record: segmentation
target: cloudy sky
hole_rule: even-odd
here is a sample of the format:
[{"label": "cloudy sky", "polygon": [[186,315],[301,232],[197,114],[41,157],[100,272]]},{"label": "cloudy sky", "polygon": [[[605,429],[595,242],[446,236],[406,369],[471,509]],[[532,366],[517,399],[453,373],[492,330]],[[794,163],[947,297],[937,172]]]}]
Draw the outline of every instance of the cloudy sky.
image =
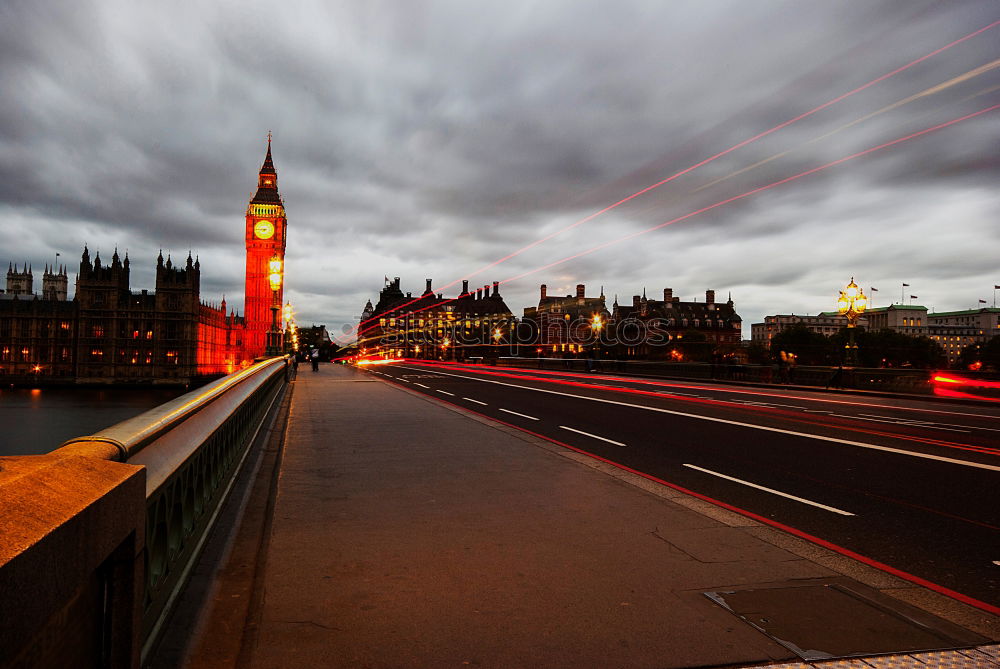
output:
[{"label": "cloudy sky", "polygon": [[[203,298],[242,306],[244,214],[271,131],[279,185],[289,216],[287,296],[297,308],[300,324],[323,323],[336,335],[383,286],[383,276],[401,276],[404,290],[419,292],[431,277],[437,290],[468,275],[474,285],[512,278],[500,291],[515,314],[536,300],[540,282],[565,295],[579,282],[625,302],[645,288],[652,298],[670,286],[683,300],[730,292],[746,326],[770,313],[811,313],[834,308],[837,290],[854,275],[863,288],[876,287],[875,306],[904,298],[940,311],[978,306],[1000,281],[1000,109],[1000,37],[1000,24],[953,44],[1000,19],[1000,3],[983,1],[574,0],[163,3],[5,0],[0,9],[0,260],[42,265],[60,256],[76,265],[84,243],[109,258],[116,245],[132,258],[132,288],[152,288],[156,252],[201,256]],[[704,160],[933,53],[925,59],[477,274],[483,267]],[[983,110],[982,114],[748,195],[749,191]],[[620,239],[730,199],[736,199],[642,235]]]}]

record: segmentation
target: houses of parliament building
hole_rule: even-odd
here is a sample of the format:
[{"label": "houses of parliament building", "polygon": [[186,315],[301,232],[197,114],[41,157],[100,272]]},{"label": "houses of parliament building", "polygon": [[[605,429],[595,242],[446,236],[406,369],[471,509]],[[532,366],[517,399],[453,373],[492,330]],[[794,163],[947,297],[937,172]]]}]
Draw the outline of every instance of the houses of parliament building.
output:
[{"label": "houses of parliament building", "polygon": [[200,292],[201,263],[190,255],[178,264],[160,254],[156,261],[155,290],[133,291],[130,285],[130,259],[115,252],[107,263],[96,253],[92,261],[88,247],[83,249],[72,299],[68,295],[69,276],[64,266],[45,267],[38,294],[31,266],[8,265],[5,290],[0,290],[0,382],[38,381],[90,383],[189,383],[196,378],[229,373],[264,354],[264,337],[271,324],[271,303],[281,304],[281,293],[270,290],[266,270],[268,261],[284,258],[286,224],[283,203],[278,194],[269,138],[266,158],[259,174],[258,189],[247,207],[245,223],[246,264],[244,317],[229,309],[224,298],[218,305],[202,300]]}]

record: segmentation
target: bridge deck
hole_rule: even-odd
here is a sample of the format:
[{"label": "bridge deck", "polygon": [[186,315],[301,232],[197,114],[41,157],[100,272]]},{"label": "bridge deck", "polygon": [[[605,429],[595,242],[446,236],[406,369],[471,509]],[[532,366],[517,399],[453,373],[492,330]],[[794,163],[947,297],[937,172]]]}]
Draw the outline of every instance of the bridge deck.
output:
[{"label": "bridge deck", "polygon": [[264,588],[250,650],[253,667],[421,667],[444,666],[528,667],[672,667],[734,664],[792,659],[792,653],[710,601],[702,591],[844,577],[757,537],[762,528],[628,475],[611,473],[551,444],[436,403],[352,368],[324,365],[318,374],[301,368],[291,406],[264,571],[256,587]]}]

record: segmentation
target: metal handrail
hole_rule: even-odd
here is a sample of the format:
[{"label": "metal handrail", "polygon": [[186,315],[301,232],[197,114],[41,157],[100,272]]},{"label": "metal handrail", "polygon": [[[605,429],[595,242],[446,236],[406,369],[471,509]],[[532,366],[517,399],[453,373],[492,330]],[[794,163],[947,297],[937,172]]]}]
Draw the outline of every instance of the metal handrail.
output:
[{"label": "metal handrail", "polygon": [[[267,380],[279,367],[284,369],[287,364],[286,358],[278,357],[256,363],[240,371],[217,380],[136,416],[104,429],[94,434],[73,438],[63,443],[57,450],[57,454],[68,454],[87,455],[124,462],[161,436],[206,407],[235,386],[256,376],[258,384]],[[117,457],[109,457],[112,452],[107,445],[113,447]]]},{"label": "metal handrail", "polygon": [[143,662],[153,647],[164,622],[189,574],[252,443],[263,428],[293,369],[289,356],[264,360],[137,416],[90,435],[68,440],[55,453],[62,455],[81,455],[145,466],[146,472],[146,516],[143,555],[145,584],[141,591]]}]

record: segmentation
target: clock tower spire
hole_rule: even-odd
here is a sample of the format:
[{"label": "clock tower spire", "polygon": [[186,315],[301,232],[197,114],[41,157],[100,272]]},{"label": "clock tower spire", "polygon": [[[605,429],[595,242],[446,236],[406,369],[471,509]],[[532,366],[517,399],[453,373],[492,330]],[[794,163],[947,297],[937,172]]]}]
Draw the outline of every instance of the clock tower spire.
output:
[{"label": "clock tower spire", "polygon": [[271,303],[282,305],[283,285],[274,293],[271,289],[268,278],[270,261],[274,258],[281,260],[284,268],[287,224],[283,202],[278,192],[276,171],[273,164],[271,150],[271,135],[269,131],[266,156],[259,171],[257,191],[250,200],[246,213],[245,241],[246,245],[245,321],[246,325],[244,344],[247,357],[252,358],[264,355],[267,332],[271,326]]}]

